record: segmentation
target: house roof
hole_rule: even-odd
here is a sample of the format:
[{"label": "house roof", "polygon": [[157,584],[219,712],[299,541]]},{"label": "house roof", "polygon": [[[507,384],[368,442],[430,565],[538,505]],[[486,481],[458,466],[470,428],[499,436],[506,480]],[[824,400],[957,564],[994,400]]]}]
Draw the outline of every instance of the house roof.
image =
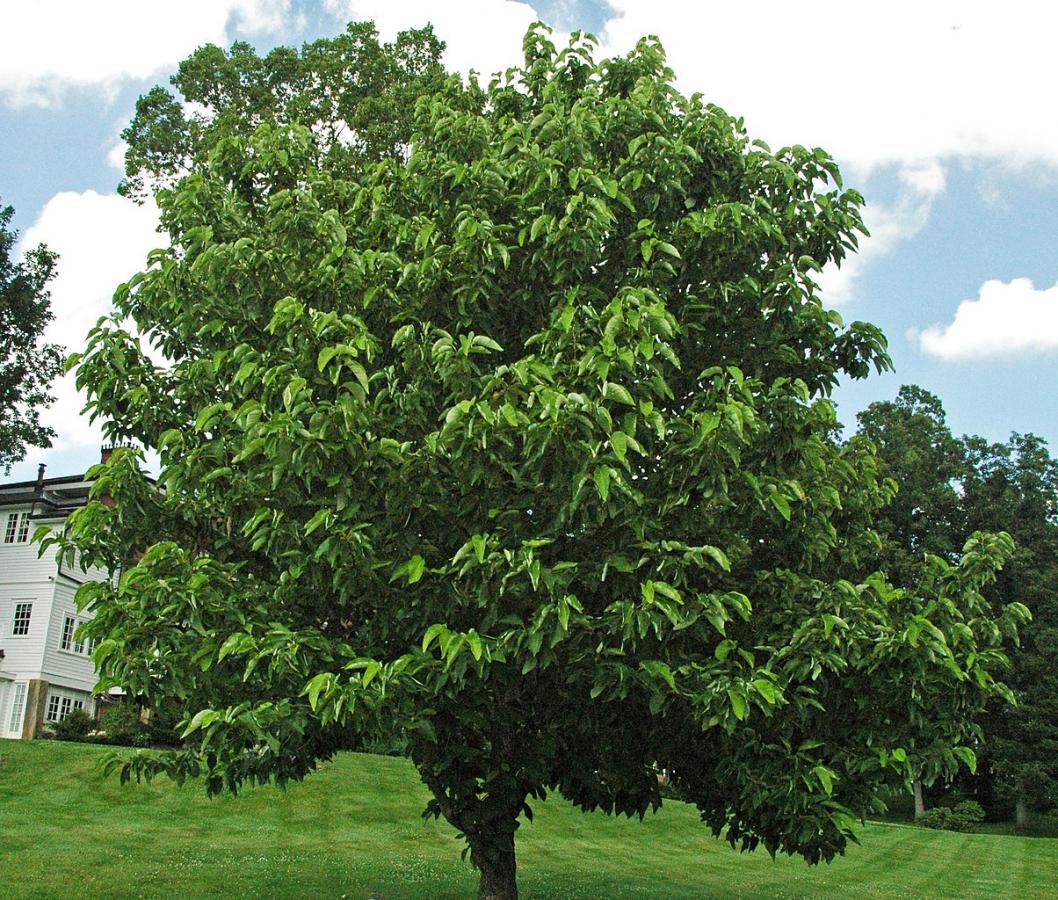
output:
[{"label": "house roof", "polygon": [[[42,463],[37,479],[0,483],[0,509],[6,507],[32,505],[31,519],[52,519],[65,517],[70,512],[87,504],[94,479],[87,479],[85,474],[79,474],[48,478],[43,477],[45,467]],[[105,462],[113,449],[130,446],[118,444],[101,447],[101,458]],[[154,478],[147,476],[152,485],[156,483]]]},{"label": "house roof", "polygon": [[[45,486],[55,486],[80,482],[86,483],[84,474],[50,478],[46,478],[42,481]],[[34,490],[37,484],[37,479],[30,480],[4,483],[0,483],[0,493],[20,489]]]},{"label": "house roof", "polygon": [[87,503],[92,481],[86,481],[84,475],[74,475],[40,480],[0,483],[0,508],[33,504],[32,518],[51,518],[62,517]]}]

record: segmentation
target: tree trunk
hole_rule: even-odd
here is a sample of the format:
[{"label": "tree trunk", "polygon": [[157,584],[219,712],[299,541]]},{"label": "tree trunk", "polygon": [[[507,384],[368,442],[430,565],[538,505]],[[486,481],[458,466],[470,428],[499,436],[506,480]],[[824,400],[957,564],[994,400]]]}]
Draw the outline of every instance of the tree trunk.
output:
[{"label": "tree trunk", "polygon": [[1015,825],[1017,830],[1021,830],[1027,828],[1028,824],[1028,809],[1023,795],[1020,790],[1015,802]]},{"label": "tree trunk", "polygon": [[918,780],[913,781],[914,801],[914,819],[917,820],[924,814],[925,810],[923,795],[922,782]]},{"label": "tree trunk", "polygon": [[481,873],[477,900],[517,900],[518,892],[516,877],[516,860],[514,830],[499,834],[492,834],[470,839],[471,849],[471,860]]},{"label": "tree trunk", "polygon": [[507,793],[505,803],[497,802],[497,798],[504,795],[503,790],[495,790],[491,797],[493,807],[489,817],[475,816],[475,812],[481,812],[481,801],[477,799],[457,805],[439,777],[432,772],[429,766],[417,762],[422,779],[432,792],[440,812],[450,824],[462,832],[469,846],[472,864],[481,872],[478,896],[479,900],[518,900],[516,873],[515,833],[526,796],[525,792],[516,789]]}]

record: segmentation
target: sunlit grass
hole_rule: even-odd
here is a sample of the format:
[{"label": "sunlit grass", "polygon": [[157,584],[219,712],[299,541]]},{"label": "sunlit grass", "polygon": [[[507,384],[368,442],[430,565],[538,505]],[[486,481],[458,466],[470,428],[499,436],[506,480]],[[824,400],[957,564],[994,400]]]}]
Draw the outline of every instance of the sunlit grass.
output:
[{"label": "sunlit grass", "polygon": [[[421,820],[426,794],[408,762],[382,757],[344,753],[302,784],[283,792],[264,787],[233,798],[206,799],[199,783],[178,788],[167,782],[121,787],[115,778],[103,779],[96,767],[102,748],[52,742],[0,742],[0,897],[383,897],[471,897],[476,889],[475,871],[460,859],[461,844],[447,824]],[[1006,897],[1053,897],[1058,883],[1058,840],[944,833],[897,825],[867,825],[862,832],[863,845],[829,866],[809,867],[797,860],[738,854],[708,834],[691,807],[673,802],[641,823],[583,814],[558,797],[537,805],[535,821],[518,830],[520,886],[525,897]]]}]

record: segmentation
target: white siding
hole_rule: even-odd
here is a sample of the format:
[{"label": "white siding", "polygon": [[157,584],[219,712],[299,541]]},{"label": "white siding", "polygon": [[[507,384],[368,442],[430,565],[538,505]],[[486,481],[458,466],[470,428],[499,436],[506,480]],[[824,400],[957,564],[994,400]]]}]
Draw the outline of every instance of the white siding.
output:
[{"label": "white siding", "polygon": [[[64,563],[62,568],[73,577],[61,576],[56,547],[51,548],[39,558],[37,543],[0,543],[0,645],[5,651],[4,670],[22,679],[42,678],[50,683],[80,691],[91,691],[97,680],[93,664],[87,656],[61,650],[60,644],[65,615],[74,615],[81,619],[91,617],[77,614],[74,598],[79,582],[105,577],[105,573],[95,568],[85,571]],[[13,636],[13,617],[16,603],[27,601],[33,604],[29,635]],[[62,523],[47,523],[53,530],[62,527]],[[7,518],[0,515],[0,525]],[[33,523],[34,530],[41,523]]]},{"label": "white siding", "polygon": [[54,600],[51,607],[50,625],[48,629],[43,664],[44,679],[52,684],[84,691],[91,691],[98,680],[91,659],[85,655],[63,650],[60,646],[65,616],[73,616],[79,620],[91,617],[77,613],[74,597],[77,586],[60,577],[54,587]]},{"label": "white siding", "polygon": [[[31,541],[23,543],[0,543],[0,593],[0,597],[10,594],[10,589],[46,583],[55,575],[58,569],[55,548],[50,549],[44,557],[38,558],[39,545]],[[6,520],[6,511],[0,514],[0,531]],[[30,537],[40,523],[32,521],[30,529]],[[0,542],[4,535],[0,534]]]},{"label": "white siding", "polygon": [[[44,648],[48,636],[57,563],[54,548],[38,559],[39,544],[31,543],[0,543],[0,646],[5,650],[4,671],[15,674],[20,680],[41,677]],[[15,606],[23,601],[33,603],[28,635],[13,635]],[[6,515],[0,515],[0,524],[6,523]]]},{"label": "white siding", "polygon": [[[1,666],[5,675],[23,684],[32,679],[42,679],[55,689],[48,693],[84,701],[86,710],[91,711],[95,704],[89,695],[98,679],[90,656],[61,649],[64,623],[68,615],[80,621],[91,617],[77,612],[74,597],[81,582],[106,578],[106,573],[94,568],[85,572],[77,565],[59,564],[57,548],[51,548],[42,556],[38,556],[39,544],[31,541],[4,543],[8,515],[30,510],[26,508],[4,508],[0,513],[0,646],[6,654]],[[33,603],[28,635],[13,635],[14,612],[18,602]],[[15,687],[11,680],[0,681],[0,716],[10,717]],[[30,522],[29,537],[43,523],[54,530],[64,528],[64,521]],[[4,734],[8,722],[0,720],[0,735]]]},{"label": "white siding", "polygon": [[[51,613],[53,585],[47,584],[34,587],[23,587],[4,591],[5,596],[0,596],[0,646],[5,650],[4,668],[6,672],[14,674],[19,679],[39,678],[42,669],[43,651],[47,638]],[[28,635],[13,635],[15,605],[26,602],[33,603]]]}]

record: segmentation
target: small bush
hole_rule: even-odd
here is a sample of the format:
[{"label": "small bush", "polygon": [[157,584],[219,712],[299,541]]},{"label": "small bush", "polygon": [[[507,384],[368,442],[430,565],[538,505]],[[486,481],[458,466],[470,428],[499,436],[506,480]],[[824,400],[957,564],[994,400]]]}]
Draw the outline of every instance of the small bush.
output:
[{"label": "small bush", "polygon": [[915,822],[922,827],[943,830],[948,828],[948,821],[953,811],[949,807],[939,806],[925,811]]},{"label": "small bush", "polygon": [[985,811],[979,803],[973,800],[964,800],[954,806],[951,818],[953,825],[952,830],[965,831],[971,831],[985,819]]},{"label": "small bush", "polygon": [[150,743],[177,747],[180,743],[179,734],[177,727],[180,717],[169,710],[162,708],[152,708],[148,720],[146,727]]},{"label": "small bush", "polygon": [[917,820],[917,824],[928,828],[955,831],[973,831],[984,819],[984,810],[977,801],[967,800],[959,802],[953,809],[945,806],[934,807],[928,810]]},{"label": "small bush", "polygon": [[106,710],[102,719],[102,727],[105,734],[107,743],[126,746],[136,745],[137,735],[146,734],[146,728],[140,718],[140,708],[135,704],[128,701],[122,701],[115,704]]},{"label": "small bush", "polygon": [[55,736],[58,740],[71,741],[82,741],[94,727],[95,723],[93,718],[83,710],[75,709],[70,711],[62,721],[56,722],[52,726]]}]

